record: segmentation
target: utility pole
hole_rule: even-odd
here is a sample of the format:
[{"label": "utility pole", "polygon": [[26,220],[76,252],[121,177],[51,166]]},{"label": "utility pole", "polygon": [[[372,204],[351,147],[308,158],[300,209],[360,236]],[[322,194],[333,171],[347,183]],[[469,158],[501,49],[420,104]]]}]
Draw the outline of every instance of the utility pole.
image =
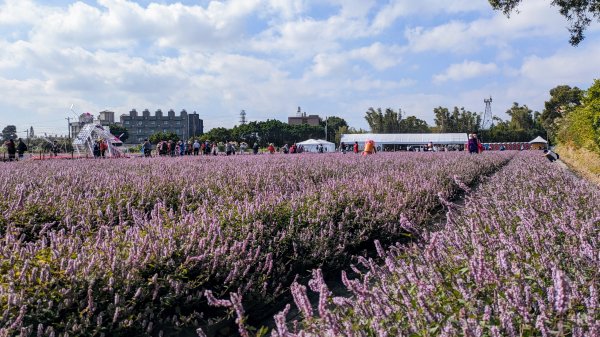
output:
[{"label": "utility pole", "polygon": [[66,117],[68,118],[64,118],[68,121],[68,138],[71,139],[71,121],[70,123],[71,118],[70,117]]}]

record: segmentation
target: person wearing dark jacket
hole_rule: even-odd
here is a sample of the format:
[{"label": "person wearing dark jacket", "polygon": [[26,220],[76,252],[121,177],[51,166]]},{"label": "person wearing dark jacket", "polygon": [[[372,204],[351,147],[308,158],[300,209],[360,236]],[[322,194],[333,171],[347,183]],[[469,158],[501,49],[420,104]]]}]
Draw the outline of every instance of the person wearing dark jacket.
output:
[{"label": "person wearing dark jacket", "polygon": [[19,159],[23,159],[24,155],[24,153],[28,150],[27,146],[20,137],[18,140],[17,150],[18,156]]},{"label": "person wearing dark jacket", "polygon": [[11,161],[15,160],[16,149],[16,145],[13,139],[12,138],[7,141],[3,144],[6,146],[9,157],[9,161]]}]

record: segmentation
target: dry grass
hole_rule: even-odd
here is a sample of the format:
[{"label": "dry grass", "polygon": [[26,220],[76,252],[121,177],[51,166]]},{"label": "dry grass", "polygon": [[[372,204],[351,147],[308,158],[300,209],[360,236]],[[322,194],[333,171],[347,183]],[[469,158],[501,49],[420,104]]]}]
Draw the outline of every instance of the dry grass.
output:
[{"label": "dry grass", "polygon": [[586,178],[600,185],[600,155],[594,152],[584,149],[577,149],[563,145],[558,145],[555,150],[560,155],[560,159],[568,165],[572,169]]}]

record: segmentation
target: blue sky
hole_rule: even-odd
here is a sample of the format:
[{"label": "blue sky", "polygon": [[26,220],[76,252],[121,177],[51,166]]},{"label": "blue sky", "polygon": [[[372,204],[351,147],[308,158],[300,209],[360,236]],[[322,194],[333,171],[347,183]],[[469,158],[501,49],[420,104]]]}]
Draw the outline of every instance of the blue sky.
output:
[{"label": "blue sky", "polygon": [[600,74],[600,27],[596,23],[587,31],[585,40],[576,48],[568,44],[567,24],[548,0],[527,0],[510,19],[492,10],[486,0],[385,0],[306,0],[152,1],[106,0],[64,1],[3,0],[0,4],[0,127],[15,123],[20,132],[32,125],[37,133],[67,134],[66,117],[73,117],[70,106],[76,114],[112,110],[119,116],[133,109],[197,111],[205,123],[205,130],[219,126],[231,127],[238,123],[240,110],[246,110],[248,120],[278,119],[284,121],[295,113],[299,105],[305,113],[341,117],[357,128],[368,128],[363,116],[369,107],[402,109],[407,115],[415,115],[433,125],[433,108],[459,106],[478,113],[484,110],[483,98],[493,96],[492,112],[505,120],[507,110],[514,101],[540,111],[551,87],[562,84],[587,88]]}]

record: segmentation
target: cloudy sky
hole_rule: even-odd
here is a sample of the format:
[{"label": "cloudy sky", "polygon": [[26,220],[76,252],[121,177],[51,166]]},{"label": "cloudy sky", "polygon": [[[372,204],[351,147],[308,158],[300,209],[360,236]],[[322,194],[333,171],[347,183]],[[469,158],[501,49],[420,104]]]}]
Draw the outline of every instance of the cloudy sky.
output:
[{"label": "cloudy sky", "polygon": [[301,107],[306,113],[342,117],[352,126],[368,128],[363,116],[369,107],[397,108],[432,123],[434,106],[463,106],[469,110],[481,112],[485,107],[483,99],[492,95],[492,111],[504,119],[508,107],[515,101],[540,111],[551,87],[564,84],[586,88],[600,75],[600,30],[597,23],[587,31],[587,38],[576,48],[568,44],[567,24],[548,0],[526,0],[519,13],[508,18],[492,10],[486,0],[232,0],[223,1],[109,0],[66,1],[0,0],[0,128],[14,123],[20,132],[32,125],[38,134],[45,132],[67,134],[66,117],[109,109],[121,115],[132,109],[197,111],[205,122],[205,130],[219,126],[231,127],[238,123],[240,110],[245,109],[249,120],[278,119],[284,121]]}]

